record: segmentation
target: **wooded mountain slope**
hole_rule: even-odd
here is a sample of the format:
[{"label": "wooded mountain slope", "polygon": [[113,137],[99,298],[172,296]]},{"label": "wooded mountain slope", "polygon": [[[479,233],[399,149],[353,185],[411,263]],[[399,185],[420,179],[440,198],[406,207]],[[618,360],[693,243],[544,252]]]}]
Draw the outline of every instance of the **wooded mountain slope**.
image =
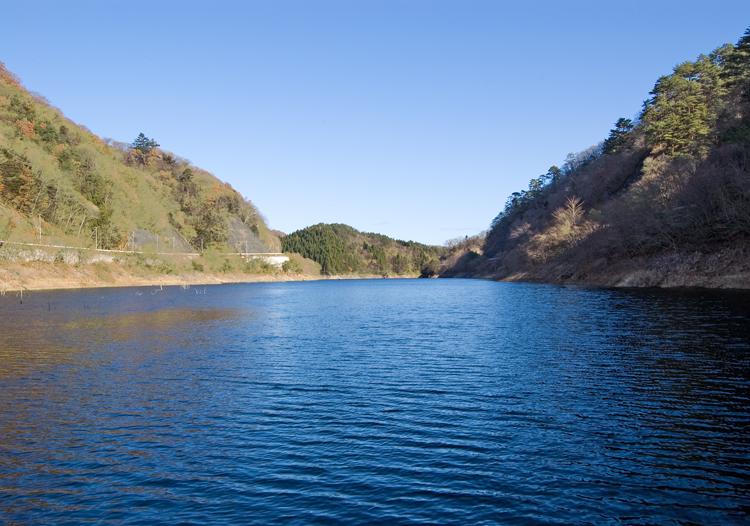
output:
[{"label": "wooded mountain slope", "polygon": [[339,224],[318,224],[294,232],[282,238],[282,245],[284,252],[293,252],[320,263],[323,273],[330,275],[347,274],[358,274],[396,275],[419,274],[430,276],[436,273],[443,249],[410,241],[401,241],[379,234],[361,232],[347,225]]},{"label": "wooded mountain slope", "polygon": [[0,240],[30,241],[102,248],[145,248],[158,246],[162,250],[199,250],[213,246],[245,251],[276,251],[280,249],[278,238],[270,232],[256,208],[229,185],[171,153],[161,150],[156,142],[142,134],[131,145],[105,141],[67,119],[41,97],[28,92],[15,77],[0,64]]},{"label": "wooded mountain slope", "polygon": [[612,285],[667,285],[750,286],[750,29],[736,45],[727,44],[693,61],[678,65],[671,74],[658,79],[640,114],[634,119],[620,118],[607,139],[577,155],[570,155],[561,168],[553,166],[544,174],[531,180],[527,190],[513,193],[492,223],[481,250],[455,252],[442,274],[563,282],[568,281]]}]

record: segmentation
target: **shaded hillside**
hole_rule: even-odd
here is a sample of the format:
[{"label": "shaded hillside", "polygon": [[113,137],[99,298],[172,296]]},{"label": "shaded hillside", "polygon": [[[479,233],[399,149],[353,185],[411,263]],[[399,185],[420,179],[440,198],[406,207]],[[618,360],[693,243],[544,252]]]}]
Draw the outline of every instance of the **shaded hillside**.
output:
[{"label": "shaded hillside", "polygon": [[431,275],[435,273],[443,249],[410,241],[401,241],[379,234],[361,232],[349,226],[341,224],[318,224],[297,231],[282,238],[283,251],[297,253],[320,264],[324,273],[329,275],[362,273],[362,274],[395,275],[420,274]]},{"label": "shaded hillside", "polygon": [[750,286],[750,29],[736,45],[725,45],[709,54],[677,66],[673,73],[659,79],[636,120],[620,118],[606,140],[582,153],[569,156],[561,168],[555,166],[530,182],[528,189],[512,194],[494,221],[481,250],[464,250],[452,255],[451,264],[442,273],[447,276],[465,275],[501,278],[583,282],[611,285],[673,285]]},{"label": "shaded hillside", "polygon": [[140,248],[158,247],[162,250],[201,250],[212,246],[254,251],[276,251],[281,247],[278,238],[269,231],[256,208],[229,185],[171,153],[161,150],[156,142],[142,134],[131,144],[104,141],[84,128],[71,122],[43,99],[26,91],[17,79],[0,64],[0,239],[105,248]]}]

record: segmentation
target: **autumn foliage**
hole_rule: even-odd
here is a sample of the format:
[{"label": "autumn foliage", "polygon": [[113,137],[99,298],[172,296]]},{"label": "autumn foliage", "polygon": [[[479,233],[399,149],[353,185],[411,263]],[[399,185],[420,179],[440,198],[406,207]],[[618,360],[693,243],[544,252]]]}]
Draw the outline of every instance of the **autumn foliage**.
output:
[{"label": "autumn foliage", "polygon": [[170,239],[170,247],[178,239],[183,250],[201,249],[216,245],[228,248],[230,243],[244,243],[252,237],[256,249],[272,251],[279,250],[279,241],[268,229],[254,206],[228,185],[222,183],[209,173],[193,166],[189,162],[161,149],[156,141],[142,133],[130,144],[102,140],[83,127],[72,123],[40,96],[27,92],[13,75],[0,64],[0,220],[1,224],[22,215],[27,219],[19,223],[18,234],[26,228],[35,238],[40,217],[45,224],[45,234],[64,237],[72,244],[95,245],[100,248],[127,248],[138,232],[141,239]]}]

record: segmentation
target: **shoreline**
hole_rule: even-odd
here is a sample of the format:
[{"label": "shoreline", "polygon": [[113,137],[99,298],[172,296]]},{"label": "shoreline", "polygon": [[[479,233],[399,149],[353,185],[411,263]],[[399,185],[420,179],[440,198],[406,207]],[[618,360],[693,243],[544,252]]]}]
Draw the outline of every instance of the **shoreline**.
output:
[{"label": "shoreline", "polygon": [[[660,281],[636,280],[629,276],[621,279],[603,278],[590,280],[580,279],[551,279],[524,272],[518,272],[510,275],[479,275],[459,274],[441,277],[443,279],[476,279],[492,281],[503,283],[521,283],[606,289],[639,290],[674,290],[736,291],[750,292],[750,275],[736,275],[708,277],[704,276],[690,276],[678,281]],[[634,272],[632,276],[640,276]]]},{"label": "shoreline", "polygon": [[524,282],[563,285],[574,285],[603,288],[662,289],[750,290],[750,247],[743,244],[734,247],[722,248],[707,252],[681,250],[665,251],[649,255],[613,260],[602,258],[590,261],[577,262],[571,261],[552,261],[545,264],[500,266],[495,269],[480,269],[476,272],[457,272],[454,277],[475,277],[507,282]]},{"label": "shoreline", "polygon": [[119,265],[88,265],[76,267],[63,264],[34,262],[28,263],[0,264],[0,296],[8,293],[105,288],[116,288],[162,286],[190,286],[253,283],[319,281],[365,279],[396,279],[417,278],[417,275],[386,276],[367,274],[329,276],[306,274],[261,274],[198,272],[175,274],[155,274],[134,272]]},{"label": "shoreline", "polygon": [[[373,279],[418,279],[419,275],[403,275],[385,276],[373,274],[327,275],[299,274],[259,274],[203,272],[195,272],[176,274],[155,274],[134,272],[127,268],[113,264],[75,267],[63,264],[34,262],[0,265],[0,295],[28,292],[74,290],[102,288],[200,286],[251,283],[268,283]],[[529,283],[555,285],[569,285],[598,288],[633,289],[750,291],[750,274],[709,276],[692,273],[682,275],[680,279],[665,279],[663,275],[656,279],[642,279],[645,272],[640,270],[604,275],[588,275],[588,279],[570,276],[564,278],[531,271],[502,275],[470,275],[462,274],[439,276],[439,279],[478,279],[511,283]],[[640,279],[633,279],[637,275]]]},{"label": "shoreline", "polygon": [[507,283],[554,285],[559,286],[572,286],[601,289],[644,290],[671,290],[675,291],[684,290],[726,291],[750,292],[750,274],[718,276],[705,276],[693,275],[687,276],[680,280],[638,280],[632,278],[641,276],[641,272],[635,272],[628,276],[600,277],[593,279],[550,278],[527,272],[517,272],[512,274],[495,275],[476,274],[478,275],[460,274],[441,276],[441,279],[476,279]]},{"label": "shoreline", "polygon": [[684,284],[640,284],[601,282],[597,281],[565,280],[551,280],[539,278],[528,275],[519,273],[511,275],[498,277],[494,275],[471,275],[459,274],[441,277],[440,279],[467,279],[491,281],[500,283],[546,285],[565,287],[576,287],[596,289],[639,290],[682,291],[709,291],[750,293],[750,285],[740,284],[736,286],[711,286],[702,281],[691,282]]}]

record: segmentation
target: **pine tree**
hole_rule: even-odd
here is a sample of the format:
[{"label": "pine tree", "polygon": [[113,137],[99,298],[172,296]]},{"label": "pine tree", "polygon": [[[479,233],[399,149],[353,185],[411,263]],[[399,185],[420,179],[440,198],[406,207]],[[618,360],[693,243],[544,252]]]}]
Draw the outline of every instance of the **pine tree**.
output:
[{"label": "pine tree", "polygon": [[153,149],[159,147],[159,144],[153,139],[146,137],[142,131],[134,141],[131,146],[135,150],[137,150],[145,155],[149,154]]},{"label": "pine tree", "polygon": [[549,176],[550,181],[554,182],[560,178],[562,174],[562,170],[556,165],[553,165],[548,169],[547,174],[548,178]]},{"label": "pine tree", "polygon": [[724,65],[722,75],[730,88],[739,88],[740,95],[750,100],[750,28],[748,28],[744,34],[739,40],[735,46],[727,46],[724,58]]},{"label": "pine tree", "polygon": [[711,141],[718,109],[716,105],[723,92],[719,76],[720,68],[705,56],[694,62],[687,62],[678,66],[672,75],[660,77],[651,93],[651,99],[646,102],[642,117],[647,137],[652,146],[662,146],[668,155],[697,154],[704,153]]},{"label": "pine tree", "polygon": [[604,141],[603,148],[603,152],[606,154],[611,154],[616,153],[624,146],[627,135],[631,132],[634,126],[631,119],[621,118],[616,121],[614,129],[610,130],[610,136]]}]

